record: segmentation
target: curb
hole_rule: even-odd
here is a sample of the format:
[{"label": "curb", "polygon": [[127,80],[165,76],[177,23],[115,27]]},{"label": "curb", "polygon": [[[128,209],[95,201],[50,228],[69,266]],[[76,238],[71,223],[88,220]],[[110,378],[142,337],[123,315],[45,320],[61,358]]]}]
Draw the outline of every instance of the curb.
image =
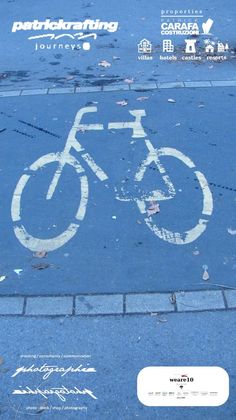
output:
[{"label": "curb", "polygon": [[93,295],[85,294],[81,295],[53,296],[4,296],[0,297],[0,316],[16,315],[25,317],[30,316],[77,316],[112,315],[152,314],[171,313],[195,312],[236,309],[236,289],[224,289],[220,290],[201,290],[184,292],[180,291],[169,293],[162,292],[144,293],[110,294],[97,294]]},{"label": "curb", "polygon": [[128,91],[144,91],[160,89],[185,88],[200,88],[223,87],[236,87],[236,80],[220,80],[210,81],[181,81],[149,83],[141,83],[123,84],[100,86],[77,87],[55,88],[45,88],[25,89],[23,88],[15,90],[0,90],[0,97],[12,97],[21,96],[57,94],[77,94],[82,93],[105,92]]}]

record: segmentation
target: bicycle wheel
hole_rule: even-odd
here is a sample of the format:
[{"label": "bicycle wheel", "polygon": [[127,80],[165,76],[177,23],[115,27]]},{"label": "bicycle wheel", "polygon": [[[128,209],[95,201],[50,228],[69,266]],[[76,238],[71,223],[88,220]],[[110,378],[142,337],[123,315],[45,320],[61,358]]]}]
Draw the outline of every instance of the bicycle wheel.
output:
[{"label": "bicycle wheel", "polygon": [[[202,191],[203,197],[203,203],[201,215],[196,225],[190,229],[186,231],[182,232],[173,232],[164,228],[159,228],[152,217],[144,217],[144,220],[149,229],[157,236],[161,239],[170,243],[178,245],[184,245],[190,243],[194,241],[206,230],[207,224],[211,215],[213,211],[213,198],[207,181],[203,173],[199,171],[195,170],[195,165],[192,160],[185,155],[181,152],[173,148],[161,148],[155,151],[158,158],[162,156],[170,156],[178,159],[194,171],[194,173],[200,185]],[[136,202],[139,209],[142,215],[147,215],[147,205],[150,205],[150,201],[148,202],[143,199],[137,199]],[[145,173],[147,168],[149,165],[145,166],[145,168],[143,164],[142,171],[142,178]],[[155,158],[153,161],[155,162]]]},{"label": "bicycle wheel", "polygon": [[[61,154],[59,153],[50,153],[43,156],[34,162],[28,169],[33,173],[29,174],[24,174],[20,177],[13,194],[11,209],[11,213],[12,219],[15,224],[14,227],[14,231],[17,238],[22,245],[34,252],[39,251],[52,251],[58,249],[74,237],[80,225],[79,223],[70,223],[67,229],[59,235],[48,239],[43,239],[32,236],[21,223],[21,209],[22,205],[21,203],[23,191],[34,172],[51,163],[60,162]],[[88,199],[88,190],[89,192],[87,176],[81,174],[85,171],[80,164],[73,156],[69,156],[66,163],[72,166],[80,176],[79,175],[80,181],[81,196],[79,205],[74,218],[79,221],[83,220],[85,215]]]}]

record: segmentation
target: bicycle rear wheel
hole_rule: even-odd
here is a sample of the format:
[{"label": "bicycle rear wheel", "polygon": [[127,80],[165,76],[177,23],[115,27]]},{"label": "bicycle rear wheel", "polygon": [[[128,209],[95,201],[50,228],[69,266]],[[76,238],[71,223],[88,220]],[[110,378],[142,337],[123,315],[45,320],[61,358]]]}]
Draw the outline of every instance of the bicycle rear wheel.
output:
[{"label": "bicycle rear wheel", "polygon": [[89,190],[87,176],[81,175],[84,171],[84,170],[78,161],[71,155],[66,163],[72,166],[79,175],[81,193],[80,202],[75,215],[76,223],[70,223],[65,231],[54,237],[47,239],[38,238],[30,234],[26,229],[21,222],[22,194],[27,184],[35,172],[45,166],[51,163],[60,162],[61,153],[51,153],[41,157],[32,164],[29,169],[30,174],[23,174],[20,178],[17,184],[13,195],[11,207],[11,214],[14,224],[14,231],[17,238],[22,245],[34,252],[39,251],[47,251],[45,252],[53,251],[61,247],[74,237],[78,230],[80,225],[77,221],[80,222],[84,219],[87,207]]}]

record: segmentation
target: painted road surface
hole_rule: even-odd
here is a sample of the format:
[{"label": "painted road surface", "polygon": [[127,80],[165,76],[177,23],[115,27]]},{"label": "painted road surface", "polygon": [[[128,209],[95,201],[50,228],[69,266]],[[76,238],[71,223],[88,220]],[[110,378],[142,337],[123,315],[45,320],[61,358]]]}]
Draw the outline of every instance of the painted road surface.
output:
[{"label": "painted road surface", "polygon": [[[81,0],[70,0],[63,2],[42,0],[37,2],[27,0],[15,1],[2,0],[0,5],[1,23],[0,36],[1,34],[0,55],[5,58],[0,62],[0,85],[2,89],[10,89],[19,87],[92,86],[108,85],[122,82],[127,79],[139,82],[148,81],[205,80],[235,79],[235,31],[236,5],[234,0],[220,2],[199,0],[196,5],[185,0],[153,1],[137,0],[127,1],[105,0],[97,2]],[[70,26],[63,30],[52,27],[38,26],[37,22],[45,22],[47,18],[51,22],[87,22],[87,26],[77,29]],[[145,38],[151,45],[151,52],[145,53],[139,51],[139,44]],[[98,22],[108,22],[108,26],[100,29],[95,26],[88,27],[88,19]],[[191,30],[196,30],[193,24],[197,24],[197,33],[189,34]],[[186,39],[190,41],[190,50],[186,52],[187,44]],[[109,63],[105,67],[99,64],[104,61]],[[33,29],[30,22],[37,21]],[[89,42],[90,49],[83,45]],[[25,27],[21,22],[28,22]]]},{"label": "painted road surface", "polygon": [[234,183],[235,165],[234,158],[235,150],[234,125],[235,92],[230,88],[204,89],[175,89],[158,91],[102,93],[34,96],[1,99],[1,228],[1,271],[0,294],[44,294],[138,292],[198,289],[203,287],[212,288],[215,283],[233,286],[235,282],[236,256],[234,250],[236,227],[235,217],[236,189]]}]

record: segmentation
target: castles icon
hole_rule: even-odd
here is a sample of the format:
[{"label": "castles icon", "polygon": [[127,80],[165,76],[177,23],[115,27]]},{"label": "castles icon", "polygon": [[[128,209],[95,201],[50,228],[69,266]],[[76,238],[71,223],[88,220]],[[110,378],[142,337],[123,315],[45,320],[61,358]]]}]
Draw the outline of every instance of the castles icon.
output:
[{"label": "castles icon", "polygon": [[196,45],[196,40],[194,39],[185,39],[186,45],[185,49],[185,53],[192,54],[192,53],[196,53],[196,48],[195,43]]}]

